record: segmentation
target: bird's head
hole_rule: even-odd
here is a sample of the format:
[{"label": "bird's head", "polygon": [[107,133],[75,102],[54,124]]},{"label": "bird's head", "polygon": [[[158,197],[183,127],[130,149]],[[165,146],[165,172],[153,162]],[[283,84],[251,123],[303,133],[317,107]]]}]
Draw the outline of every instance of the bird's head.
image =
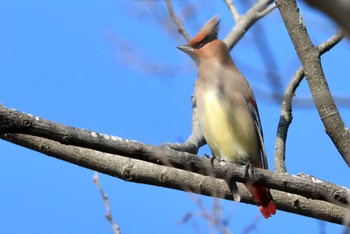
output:
[{"label": "bird's head", "polygon": [[218,37],[219,25],[220,21],[218,16],[215,16],[209,20],[201,29],[197,34],[187,45],[183,45],[177,46],[177,48],[191,56],[198,66],[203,60],[215,59],[216,58],[220,60],[222,57],[227,56],[228,50],[226,44],[222,41],[217,38]]}]

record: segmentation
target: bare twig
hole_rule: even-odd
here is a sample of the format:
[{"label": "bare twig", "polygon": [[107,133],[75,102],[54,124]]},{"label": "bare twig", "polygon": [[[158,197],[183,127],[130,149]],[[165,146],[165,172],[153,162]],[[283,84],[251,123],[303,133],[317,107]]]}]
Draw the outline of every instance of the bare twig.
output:
[{"label": "bare twig", "polygon": [[179,223],[181,224],[183,223],[187,223],[191,218],[196,217],[202,217],[209,225],[213,230],[213,233],[217,233],[214,231],[218,231],[218,233],[226,234],[230,234],[231,233],[229,229],[228,230],[227,222],[222,216],[222,207],[220,202],[219,199],[213,199],[212,210],[208,211],[201,199],[197,194],[191,194],[191,198],[192,198],[199,209],[199,211],[192,211],[185,214],[182,219]]},{"label": "bare twig", "polygon": [[329,39],[321,44],[317,48],[320,54],[321,55],[330,50],[337,44],[345,37],[345,35],[343,31],[339,31]]},{"label": "bare twig", "polygon": [[[278,127],[275,148],[275,154],[274,159],[276,172],[282,173],[287,172],[285,161],[286,144],[287,134],[290,125],[292,121],[292,99],[294,96],[297,88],[302,80],[304,76],[304,71],[302,67],[296,71],[285,92],[283,96],[280,119]],[[324,42],[319,46],[317,48],[320,54],[321,55],[328,51],[332,48],[344,38],[344,33],[340,31],[335,34],[331,38]]]},{"label": "bare twig", "polygon": [[274,160],[275,168],[276,172],[282,173],[287,171],[285,164],[286,141],[288,129],[292,121],[292,98],[294,95],[296,88],[298,87],[304,76],[304,73],[301,67],[294,75],[287,88],[283,96],[283,98],[281,110],[281,114],[278,127],[275,148],[275,153]]},{"label": "bare twig", "polygon": [[265,9],[260,12],[257,13],[260,18],[261,18],[267,15],[277,8],[277,5],[273,4],[269,6]]},{"label": "bare twig", "polygon": [[168,11],[170,15],[170,16],[177,26],[178,28],[178,32],[183,35],[187,42],[189,42],[191,39],[189,35],[184,27],[182,22],[181,21],[176,15],[172,6],[171,0],[166,0],[166,3]]},{"label": "bare twig", "polygon": [[346,164],[350,167],[350,146],[349,142],[350,136],[350,131],[345,125],[338,111],[324,75],[320,59],[320,54],[317,47],[313,45],[304,25],[300,11],[295,0],[290,0],[286,1],[282,0],[275,0],[293,44],[303,67],[308,85],[310,90],[320,117],[327,133],[339,152]]},{"label": "bare twig", "polygon": [[189,68],[183,65],[167,64],[149,56],[147,53],[134,45],[124,38],[120,36],[113,33],[106,34],[111,43],[115,48],[115,50],[118,54],[117,58],[119,63],[127,67],[140,72],[152,73],[153,75],[166,76],[168,77],[174,74],[178,74],[180,70],[181,71],[185,71]]},{"label": "bare twig", "polygon": [[248,234],[253,232],[253,231],[257,229],[257,225],[261,219],[261,216],[259,215],[257,215],[247,227],[245,227],[242,233],[244,234]]},{"label": "bare twig", "polygon": [[224,1],[231,13],[235,22],[238,22],[240,17],[240,15],[233,1],[234,0],[224,0]]},{"label": "bare twig", "polygon": [[96,186],[98,189],[101,195],[105,205],[106,212],[105,216],[106,218],[109,222],[115,234],[121,234],[120,228],[119,227],[114,221],[111,213],[109,199],[107,194],[105,194],[100,184],[98,173],[96,170],[93,177],[93,181]]}]

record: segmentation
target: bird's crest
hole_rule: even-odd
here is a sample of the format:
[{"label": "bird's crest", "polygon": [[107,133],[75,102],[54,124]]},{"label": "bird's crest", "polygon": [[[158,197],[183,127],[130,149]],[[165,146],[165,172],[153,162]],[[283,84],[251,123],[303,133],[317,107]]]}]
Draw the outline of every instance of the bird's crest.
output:
[{"label": "bird's crest", "polygon": [[218,16],[215,16],[209,20],[201,29],[193,39],[189,42],[189,46],[196,48],[200,48],[202,47],[209,42],[215,39],[217,39],[219,28],[219,26],[220,20]]}]

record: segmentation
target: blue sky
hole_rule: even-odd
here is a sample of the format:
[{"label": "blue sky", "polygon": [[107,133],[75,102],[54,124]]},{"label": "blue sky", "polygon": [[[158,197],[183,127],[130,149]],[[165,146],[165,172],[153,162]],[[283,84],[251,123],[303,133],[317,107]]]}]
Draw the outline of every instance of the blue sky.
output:
[{"label": "blue sky", "polygon": [[[185,140],[191,132],[191,105],[190,100],[196,75],[196,67],[189,57],[176,49],[176,45],[186,43],[180,36],[170,35],[164,27],[165,21],[160,23],[153,15],[167,16],[165,5],[161,0],[150,8],[140,1],[38,1],[33,2],[23,1],[7,1],[3,3],[0,18],[1,37],[0,50],[1,104],[60,123],[157,145],[163,142],[173,142]],[[104,205],[97,190],[92,181],[93,171],[76,166],[0,140],[0,175],[2,179],[0,194],[1,221],[0,233],[113,233],[105,217]],[[100,175],[101,185],[110,198],[112,212],[123,233],[209,233],[208,224],[198,217],[182,225],[177,224],[186,213],[200,210],[188,193],[145,185],[125,182],[109,176]],[[349,170],[326,134],[317,112],[313,105],[308,108],[294,108],[293,113],[294,118],[289,132],[287,150],[287,170],[293,174],[303,172],[350,188]],[[261,20],[268,43],[274,56],[284,89],[300,64],[277,11]],[[266,79],[266,68],[254,42],[254,33],[248,32],[231,53],[237,64],[255,90],[271,91]],[[264,233],[282,230],[287,234],[302,230],[317,234],[322,226],[327,233],[341,233],[342,226],[317,221],[313,219],[278,211],[277,215],[268,220],[260,219],[253,233]],[[326,78],[333,94],[346,97],[349,93],[348,62],[350,49],[349,42],[345,40],[333,50],[322,57]],[[273,165],[273,151],[281,104],[270,102],[262,92],[256,91],[270,165]],[[222,17],[220,37],[225,37],[234,23],[223,2],[201,5],[196,20],[184,22],[192,37],[204,23],[216,13]],[[260,215],[256,206],[220,201],[224,207],[223,216],[229,219],[230,230],[234,233],[239,233]],[[336,26],[320,14],[302,5],[302,13],[313,42],[317,45],[336,32]],[[176,68],[170,73],[155,74],[136,67],[133,59],[125,58],[125,45],[121,47],[114,38],[122,38],[133,44],[146,63],[172,65]],[[310,98],[310,93],[304,80],[297,92],[297,98]],[[349,106],[338,108],[346,124],[350,125]],[[214,199],[200,196],[207,208],[211,208]],[[175,1],[176,10],[182,1]],[[199,154],[209,153],[206,147]]]}]

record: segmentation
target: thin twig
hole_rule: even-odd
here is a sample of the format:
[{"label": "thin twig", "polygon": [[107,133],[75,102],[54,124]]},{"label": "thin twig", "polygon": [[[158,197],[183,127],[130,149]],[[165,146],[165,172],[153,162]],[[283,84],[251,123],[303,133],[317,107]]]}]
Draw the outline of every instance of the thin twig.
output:
[{"label": "thin twig", "polygon": [[120,228],[119,227],[114,221],[111,213],[109,199],[107,194],[105,194],[100,184],[99,179],[98,173],[96,170],[95,173],[93,177],[93,181],[96,186],[98,189],[101,195],[105,205],[106,212],[105,216],[106,218],[109,222],[115,234],[121,234]]},{"label": "thin twig", "polygon": [[257,228],[259,221],[261,221],[261,216],[259,215],[257,215],[248,226],[243,229],[242,233],[245,234],[253,233]]},{"label": "thin twig", "polygon": [[125,38],[112,32],[106,34],[107,38],[113,46],[115,50],[118,62],[124,66],[135,71],[137,71],[145,73],[149,73],[153,75],[165,76],[169,77],[179,73],[179,71],[185,71],[189,69],[185,65],[171,64],[167,64],[156,59],[152,57],[140,48],[136,46]]},{"label": "thin twig", "polygon": [[233,1],[234,0],[224,0],[224,1],[226,4],[232,15],[235,22],[238,22],[240,17],[240,15]]},{"label": "thin twig", "polygon": [[341,30],[331,37],[331,38],[324,42],[319,46],[317,48],[319,51],[320,55],[324,54],[324,53],[329,51],[330,50],[337,44],[345,37],[345,33]]},{"label": "thin twig", "polygon": [[[284,173],[287,172],[285,162],[286,142],[288,129],[292,121],[292,99],[295,94],[297,88],[304,77],[304,71],[302,67],[296,71],[287,88],[283,96],[280,119],[278,127],[275,148],[275,154],[274,159],[276,172]],[[331,49],[344,38],[345,34],[341,31],[334,34],[331,38],[324,42],[319,46],[317,48],[320,54],[320,56]]]},{"label": "thin twig", "polygon": [[288,129],[292,121],[292,97],[294,96],[296,88],[298,87],[304,76],[304,72],[302,68],[301,68],[296,71],[287,88],[283,96],[282,103],[280,120],[278,126],[276,141],[275,148],[275,157],[274,155],[275,170],[276,172],[283,173],[287,172],[286,165],[285,167],[285,162],[286,142]]},{"label": "thin twig", "polygon": [[176,15],[173,8],[171,1],[172,0],[166,0],[166,3],[170,16],[177,26],[178,28],[178,32],[183,35],[187,42],[189,42],[191,39],[189,35],[184,27],[182,22],[181,21]]},{"label": "thin twig", "polygon": [[258,17],[262,18],[263,17],[267,15],[277,8],[277,7],[278,6],[273,3],[264,10],[261,10],[263,11],[257,13]]},{"label": "thin twig", "polygon": [[202,217],[209,225],[212,229],[212,231],[214,234],[216,230],[219,233],[225,234],[229,234],[231,233],[229,229],[228,228],[228,222],[222,216],[222,206],[219,200],[220,199],[215,198],[213,199],[212,210],[208,211],[201,199],[197,194],[190,194],[195,203],[199,209],[199,211],[194,212],[194,211],[186,213],[182,219],[179,223],[181,224],[186,223],[192,218],[197,216],[198,217]]}]

